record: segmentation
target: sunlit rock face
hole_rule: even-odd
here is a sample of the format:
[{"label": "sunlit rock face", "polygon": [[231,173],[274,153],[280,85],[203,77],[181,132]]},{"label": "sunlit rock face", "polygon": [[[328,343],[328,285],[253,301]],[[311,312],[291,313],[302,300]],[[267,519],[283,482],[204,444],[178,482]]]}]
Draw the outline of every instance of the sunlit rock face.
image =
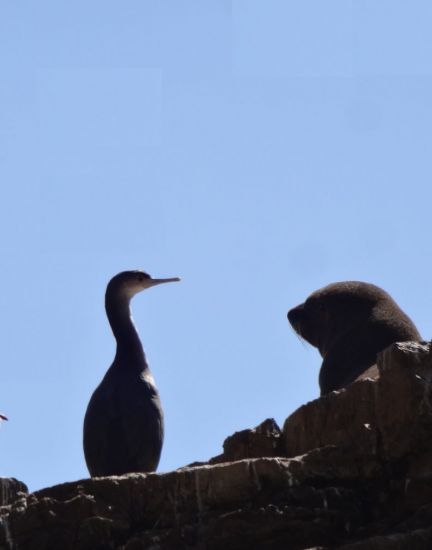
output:
[{"label": "sunlit rock face", "polygon": [[237,432],[225,440],[223,453],[214,459],[164,474],[133,474],[117,477],[87,479],[55,486],[29,495],[19,488],[2,502],[0,530],[0,549],[29,550],[82,550],[115,549],[122,550],[209,549],[321,549],[368,550],[373,549],[424,550],[432,548],[432,356],[429,344],[405,344],[393,345],[381,354],[374,372],[344,389],[313,401],[301,407],[286,419],[282,432],[273,420],[268,419],[254,429]]}]

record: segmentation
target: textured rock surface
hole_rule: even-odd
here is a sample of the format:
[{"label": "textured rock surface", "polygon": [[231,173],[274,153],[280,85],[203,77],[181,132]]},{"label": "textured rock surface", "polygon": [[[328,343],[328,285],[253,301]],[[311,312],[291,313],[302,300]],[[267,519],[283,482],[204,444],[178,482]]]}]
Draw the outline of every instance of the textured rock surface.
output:
[{"label": "textured rock surface", "polygon": [[28,492],[27,486],[23,483],[13,478],[0,478],[0,507],[11,503],[18,498],[20,498],[23,494],[27,494]]},{"label": "textured rock surface", "polygon": [[282,433],[278,425],[274,419],[267,419],[256,427],[252,429],[248,429],[237,432],[225,439],[223,446],[223,453],[209,460],[209,464],[213,464],[249,458],[270,457],[280,456],[284,454],[284,450],[281,437]]},{"label": "textured rock surface", "polygon": [[378,363],[379,377],[373,380],[364,379],[339,392],[334,392],[301,407],[286,420],[282,434],[274,421],[268,419],[255,429],[238,432],[225,441],[223,454],[203,465],[187,467],[165,474],[132,474],[120,477],[88,479],[48,488],[29,495],[22,492],[0,509],[0,550],[87,550],[110,549],[126,550],[161,549],[270,549],[419,550],[432,549],[432,409],[431,405],[432,357],[429,345],[398,344],[381,354]]},{"label": "textured rock surface", "polygon": [[356,489],[357,482],[351,483],[349,468],[340,472],[344,478],[338,486],[328,482],[328,472],[320,472],[316,465],[328,458],[328,453],[315,456],[292,459],[274,458],[250,459],[210,466],[201,466],[161,475],[132,474],[127,476],[94,479],[65,484],[41,491],[13,504],[4,520],[7,530],[0,539],[0,545],[7,545],[12,540],[15,548],[56,548],[67,549],[126,548],[183,548],[203,547],[211,549],[226,548],[278,548],[289,542],[291,548],[303,548],[325,543],[332,544],[345,537],[363,521],[362,499],[364,493],[370,499],[378,498],[374,487]]},{"label": "textured rock surface", "polygon": [[385,460],[393,459],[432,448],[432,405],[431,401],[432,361],[431,346],[427,344],[409,343],[400,343],[390,347],[378,356],[379,377],[375,380],[369,379],[361,380],[342,390],[335,392],[302,406],[285,421],[283,436],[286,456],[293,456],[304,453],[311,449],[328,445],[347,445],[361,454],[370,455],[378,455]]}]

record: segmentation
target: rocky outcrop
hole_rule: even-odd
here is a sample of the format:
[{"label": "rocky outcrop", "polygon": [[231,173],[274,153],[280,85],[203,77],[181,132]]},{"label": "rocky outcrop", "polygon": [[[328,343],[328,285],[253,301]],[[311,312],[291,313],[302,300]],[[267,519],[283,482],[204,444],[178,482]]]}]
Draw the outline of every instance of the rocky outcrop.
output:
[{"label": "rocky outcrop", "polygon": [[381,354],[378,363],[379,376],[374,379],[365,378],[340,391],[333,393],[302,406],[287,419],[281,432],[274,421],[268,420],[253,430],[238,432],[225,441],[223,454],[205,464],[194,465],[164,474],[134,474],[118,477],[87,479],[53,487],[28,495],[20,490],[1,507],[0,548],[21,550],[178,549],[318,549],[371,550],[375,549],[424,550],[432,548],[432,354],[429,344],[396,344]]},{"label": "rocky outcrop", "polygon": [[214,464],[239,460],[246,458],[253,458],[282,456],[285,454],[283,444],[282,433],[278,425],[274,419],[267,419],[254,429],[248,429],[237,432],[225,439],[223,446],[223,453],[209,460],[208,464]]},{"label": "rocky outcrop", "polygon": [[339,392],[334,392],[301,407],[286,420],[283,432],[284,444],[288,456],[302,454],[314,448],[329,445],[344,445],[357,450],[364,455],[375,455],[386,461],[391,461],[432,448],[431,416],[432,412],[432,356],[429,344],[404,343],[394,345],[380,354],[378,362],[379,375],[377,379],[364,379]]},{"label": "rocky outcrop", "polygon": [[28,494],[27,486],[23,483],[13,478],[0,478],[0,506],[2,506],[10,504],[17,499],[24,495]]}]

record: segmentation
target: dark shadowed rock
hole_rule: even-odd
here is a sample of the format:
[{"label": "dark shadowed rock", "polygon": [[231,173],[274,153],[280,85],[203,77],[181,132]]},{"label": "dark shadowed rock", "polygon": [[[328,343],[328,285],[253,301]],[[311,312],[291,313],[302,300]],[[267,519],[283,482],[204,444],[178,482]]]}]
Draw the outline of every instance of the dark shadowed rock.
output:
[{"label": "dark shadowed rock", "polygon": [[339,550],[430,550],[432,547],[432,529],[423,529],[414,531],[406,533],[398,533],[382,536],[372,537],[366,540],[341,546]]},{"label": "dark shadowed rock", "polygon": [[209,460],[210,464],[239,460],[247,458],[251,458],[280,456],[284,454],[282,446],[281,431],[278,425],[274,419],[267,419],[256,427],[252,429],[248,429],[237,432],[226,438],[223,444],[223,453]]},{"label": "dark shadowed rock", "polygon": [[[304,548],[305,541],[309,546],[325,541],[329,544],[346,535],[353,526],[360,524],[362,515],[361,503],[352,488],[325,486],[326,473],[316,471],[317,462],[298,459],[261,458],[184,469],[166,474],[131,474],[120,477],[98,478],[65,484],[40,491],[28,497],[26,507],[11,505],[4,517],[8,529],[0,535],[0,544],[7,545],[7,539],[14,541],[14,548],[44,548],[83,549],[137,547],[144,541],[149,545],[158,543],[156,548],[251,548],[266,544],[268,548],[278,548],[288,540],[293,548]],[[305,484],[305,480],[315,480],[316,484]]]},{"label": "dark shadowed rock", "polygon": [[364,380],[355,383],[346,389],[336,391],[306,404],[295,411],[285,422],[283,430],[283,440],[285,448],[285,456],[296,456],[318,447],[335,446],[343,446],[353,452],[373,457],[377,453],[378,437],[376,428],[375,409],[374,401],[377,382]]},{"label": "dark shadowed rock", "polygon": [[378,367],[380,371],[380,378],[377,385],[376,412],[377,425],[382,439],[382,455],[387,459],[396,459],[412,454],[417,455],[428,449],[432,449],[432,404],[431,400],[432,380],[432,348],[430,343],[408,343],[396,344],[385,350],[378,356]]},{"label": "dark shadowed rock", "polygon": [[15,500],[27,494],[28,490],[27,486],[23,483],[14,478],[0,478],[0,506],[11,504]]},{"label": "dark shadowed rock", "polygon": [[375,379],[364,378],[341,390],[330,393],[297,409],[284,423],[283,436],[286,456],[293,456],[304,453],[312,449],[329,445],[346,446],[357,456],[378,457],[385,460],[397,459],[408,454],[419,453],[423,450],[432,448],[432,419],[431,392],[432,360],[430,343],[399,343],[391,346],[378,355],[378,365],[379,377]]}]

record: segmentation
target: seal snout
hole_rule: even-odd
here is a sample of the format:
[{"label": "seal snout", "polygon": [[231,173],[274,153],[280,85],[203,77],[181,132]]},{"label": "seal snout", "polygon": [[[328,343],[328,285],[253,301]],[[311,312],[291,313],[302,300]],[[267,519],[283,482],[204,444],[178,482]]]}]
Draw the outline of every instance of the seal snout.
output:
[{"label": "seal snout", "polygon": [[289,322],[294,329],[298,332],[302,321],[304,320],[304,308],[303,304],[293,308],[288,311],[287,316]]}]

